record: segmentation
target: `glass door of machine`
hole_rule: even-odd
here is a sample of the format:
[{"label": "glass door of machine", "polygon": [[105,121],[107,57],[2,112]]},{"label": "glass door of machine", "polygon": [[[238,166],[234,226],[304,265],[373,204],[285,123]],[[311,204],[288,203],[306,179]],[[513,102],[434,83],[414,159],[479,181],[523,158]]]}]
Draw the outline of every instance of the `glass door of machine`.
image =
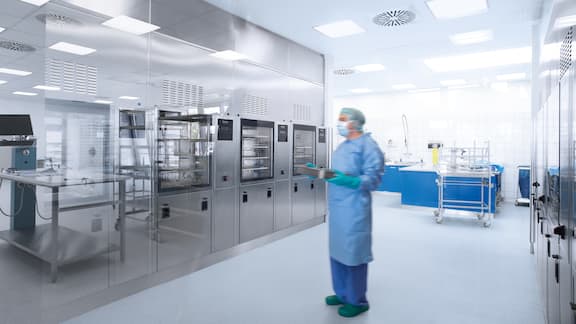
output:
[{"label": "glass door of machine", "polygon": [[211,115],[184,115],[178,112],[160,111],[158,123],[159,130],[158,139],[157,163],[158,171],[158,184],[160,192],[187,191],[210,186],[212,144],[211,131]]},{"label": "glass door of machine", "polygon": [[273,178],[273,173],[274,127],[274,123],[265,121],[242,119],[241,124],[241,181],[252,181]]},{"label": "glass door of machine", "polygon": [[316,150],[315,146],[316,132],[316,127],[312,126],[302,125],[294,125],[293,136],[293,176],[301,175],[297,171],[298,167],[306,166],[307,163],[315,163],[315,154]]}]

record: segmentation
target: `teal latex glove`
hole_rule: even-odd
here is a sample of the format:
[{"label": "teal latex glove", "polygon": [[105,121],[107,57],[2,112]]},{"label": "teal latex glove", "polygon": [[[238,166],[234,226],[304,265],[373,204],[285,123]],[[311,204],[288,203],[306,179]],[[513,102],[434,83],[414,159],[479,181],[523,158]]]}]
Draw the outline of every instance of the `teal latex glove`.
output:
[{"label": "teal latex glove", "polygon": [[361,181],[362,180],[358,177],[353,176],[349,176],[340,171],[336,170],[333,170],[335,174],[336,175],[332,178],[325,180],[336,185],[347,187],[352,189],[356,189],[360,187]]},{"label": "teal latex glove", "polygon": [[[318,167],[314,164],[309,162],[310,163],[306,163],[306,166],[310,168],[316,168]],[[312,180],[315,179],[316,179],[316,177],[310,176],[307,177]]]}]

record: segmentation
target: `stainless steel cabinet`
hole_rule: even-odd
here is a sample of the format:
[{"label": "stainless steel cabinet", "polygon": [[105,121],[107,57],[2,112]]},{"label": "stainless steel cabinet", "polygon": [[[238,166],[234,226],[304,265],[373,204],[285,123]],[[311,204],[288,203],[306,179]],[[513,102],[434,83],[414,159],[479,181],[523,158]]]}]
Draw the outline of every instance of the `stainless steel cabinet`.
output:
[{"label": "stainless steel cabinet", "polygon": [[304,125],[293,125],[293,175],[296,176],[300,175],[296,169],[297,167],[304,166],[308,163],[316,163],[316,127],[312,126]]},{"label": "stainless steel cabinet", "polygon": [[[328,141],[329,137],[327,132],[329,131],[324,128],[319,128],[317,136],[316,153],[316,166],[323,168],[328,168]],[[324,180],[317,180],[315,185],[316,189],[315,217],[322,217],[326,216],[327,212],[327,198],[326,193],[327,185]]]},{"label": "stainless steel cabinet", "polygon": [[238,204],[237,188],[230,188],[228,189],[222,189],[214,191],[213,220],[214,224],[213,229],[213,251],[219,251],[231,248],[238,243],[237,226],[237,221],[236,212]]},{"label": "stainless steel cabinet", "polygon": [[292,208],[290,200],[290,180],[284,180],[282,181],[277,181],[275,185],[275,201],[274,205],[275,227],[276,231],[284,229],[290,227],[292,223]]},{"label": "stainless steel cabinet", "polygon": [[265,121],[242,119],[241,122],[241,182],[268,179],[272,179],[274,176],[274,123]]},{"label": "stainless steel cabinet", "polygon": [[315,202],[316,198],[315,181],[303,177],[299,178],[293,179],[292,188],[292,221],[294,225],[304,223],[311,220],[315,217]]},{"label": "stainless steel cabinet", "polygon": [[240,243],[246,242],[273,232],[274,228],[274,208],[273,183],[262,183],[240,187]]}]

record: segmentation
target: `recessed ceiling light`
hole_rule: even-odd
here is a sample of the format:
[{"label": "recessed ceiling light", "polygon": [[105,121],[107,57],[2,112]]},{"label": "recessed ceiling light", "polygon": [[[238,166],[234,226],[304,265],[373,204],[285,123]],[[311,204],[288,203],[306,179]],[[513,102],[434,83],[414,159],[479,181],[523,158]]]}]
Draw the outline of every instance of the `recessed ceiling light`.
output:
[{"label": "recessed ceiling light", "polygon": [[426,59],[424,62],[429,68],[436,72],[443,72],[456,71],[471,70],[510,65],[514,65],[530,63],[532,59],[532,51],[531,47],[524,47],[522,48],[518,48],[485,52],[455,56]]},{"label": "recessed ceiling light", "polygon": [[17,70],[5,68],[0,68],[0,73],[13,75],[20,76],[27,76],[32,74],[32,72]]},{"label": "recessed ceiling light", "polygon": [[355,70],[359,72],[372,72],[385,70],[385,66],[381,64],[367,64],[363,65],[359,65],[354,67],[354,71]]},{"label": "recessed ceiling light", "polygon": [[398,85],[393,85],[392,88],[396,90],[405,90],[414,89],[417,87],[413,84],[396,84]]},{"label": "recessed ceiling light", "polygon": [[94,103],[101,104],[113,104],[113,101],[105,100],[95,100]]},{"label": "recessed ceiling light", "polygon": [[137,35],[141,35],[152,32],[156,30],[160,29],[160,27],[140,20],[123,15],[111,19],[106,21],[102,25],[133,34]]},{"label": "recessed ceiling light", "polygon": [[60,87],[52,86],[40,85],[36,85],[38,86],[32,87],[35,89],[49,91],[60,91],[61,89]]},{"label": "recessed ceiling light", "polygon": [[24,2],[38,6],[41,6],[45,4],[51,0],[19,0],[23,2]]},{"label": "recessed ceiling light", "polygon": [[498,75],[496,78],[497,80],[502,81],[522,80],[526,79],[527,75],[526,73],[512,73],[510,74]]},{"label": "recessed ceiling light", "polygon": [[570,27],[576,25],[576,15],[569,15],[571,16],[566,16],[557,18],[555,22],[555,28],[558,29]]},{"label": "recessed ceiling light", "polygon": [[72,54],[84,56],[82,55],[88,55],[93,53],[97,51],[94,49],[78,45],[65,42],[59,42],[49,47],[51,49],[60,51]]},{"label": "recessed ceiling light", "polygon": [[452,86],[457,86],[464,85],[468,82],[467,81],[459,79],[460,80],[450,80],[440,81],[440,84],[447,87]]},{"label": "recessed ceiling light", "polygon": [[506,82],[493,82],[495,83],[491,83],[490,88],[497,91],[501,91],[503,92],[508,90],[508,83]]},{"label": "recessed ceiling light", "polygon": [[429,88],[425,89],[421,89],[413,90],[409,91],[409,93],[423,93],[432,92],[436,92],[442,90],[439,88]]},{"label": "recessed ceiling light", "polygon": [[235,61],[247,59],[247,56],[232,50],[226,50],[218,52],[217,52],[210,54],[210,56],[221,59],[231,61]]},{"label": "recessed ceiling light", "polygon": [[335,38],[345,37],[365,32],[365,30],[354,22],[350,20],[344,20],[342,21],[337,21],[332,23],[321,25],[314,27],[314,29],[328,37]]},{"label": "recessed ceiling light", "polygon": [[139,98],[140,97],[128,96],[123,96],[119,97],[119,99],[128,100],[138,100]]},{"label": "recessed ceiling light", "polygon": [[15,95],[28,96],[35,96],[39,95],[37,93],[25,92],[17,91],[12,93]]},{"label": "recessed ceiling light", "polygon": [[5,28],[1,27],[0,28],[0,33],[6,30]]},{"label": "recessed ceiling light", "polygon": [[365,88],[356,88],[358,89],[354,89],[348,90],[352,93],[360,94],[365,93],[369,93],[373,92],[373,90]]},{"label": "recessed ceiling light", "polygon": [[487,12],[488,8],[487,0],[433,0],[426,2],[433,15],[438,19],[450,19],[471,16],[481,14]]},{"label": "recessed ceiling light", "polygon": [[477,84],[467,84],[469,85],[465,85],[451,86],[447,88],[450,90],[462,89],[473,88],[477,88],[481,86]]},{"label": "recessed ceiling light", "polygon": [[451,42],[456,45],[466,45],[480,43],[492,40],[493,38],[493,32],[490,30],[482,30],[478,31],[457,34],[450,36]]},{"label": "recessed ceiling light", "polygon": [[6,82],[8,81],[0,80],[0,81],[0,85],[8,83]]}]

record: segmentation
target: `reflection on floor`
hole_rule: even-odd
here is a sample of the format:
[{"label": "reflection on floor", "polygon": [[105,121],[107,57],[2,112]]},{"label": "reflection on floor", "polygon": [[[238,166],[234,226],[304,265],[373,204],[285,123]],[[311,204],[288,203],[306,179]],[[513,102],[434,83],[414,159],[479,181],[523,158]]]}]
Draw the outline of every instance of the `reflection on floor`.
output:
[{"label": "reflection on floor", "polygon": [[[492,228],[486,229],[473,217],[448,218],[443,225],[435,224],[430,210],[400,208],[398,196],[377,194],[374,200],[374,252],[376,260],[370,267],[369,299],[373,308],[353,322],[362,324],[401,323],[441,323],[544,324],[542,307],[536,283],[535,258],[529,254],[527,238],[529,219],[528,209],[506,204],[498,215]],[[185,323],[213,324],[344,323],[351,321],[337,317],[336,309],[323,305],[323,297],[331,292],[327,250],[327,227],[322,225],[268,245],[182,278],[142,292],[68,321],[67,324],[120,323],[158,324]]]}]

